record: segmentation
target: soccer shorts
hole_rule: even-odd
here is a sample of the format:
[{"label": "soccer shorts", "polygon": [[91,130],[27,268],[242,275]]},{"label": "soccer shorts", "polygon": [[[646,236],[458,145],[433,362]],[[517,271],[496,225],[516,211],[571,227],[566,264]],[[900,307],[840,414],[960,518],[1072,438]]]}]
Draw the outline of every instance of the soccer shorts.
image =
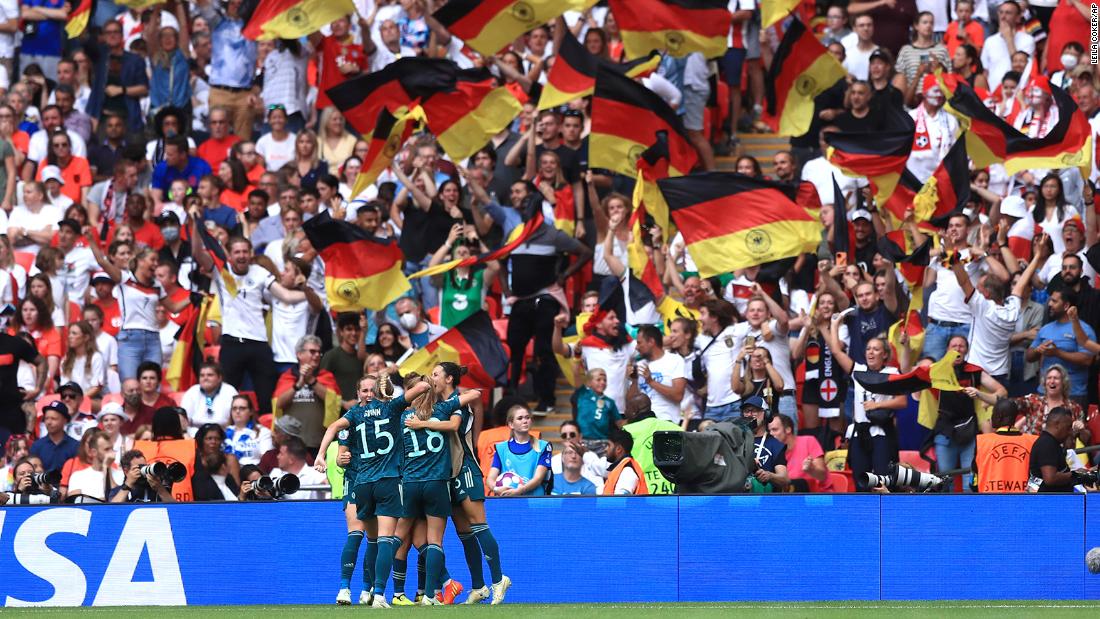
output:
[{"label": "soccer shorts", "polygon": [[401,486],[399,478],[388,477],[372,482],[367,482],[356,486],[353,492],[352,500],[354,500],[357,508],[357,516],[361,521],[378,516],[384,516],[398,518],[404,514]]},{"label": "soccer shorts", "polygon": [[404,518],[420,518],[428,516],[446,518],[451,515],[451,506],[449,486],[448,481],[440,480],[431,481],[406,481],[402,483],[403,492]]},{"label": "soccer shorts", "polygon": [[471,467],[468,463],[464,463],[459,475],[452,482],[452,504],[458,505],[468,498],[472,501],[485,501],[484,484],[483,477],[478,467]]}]

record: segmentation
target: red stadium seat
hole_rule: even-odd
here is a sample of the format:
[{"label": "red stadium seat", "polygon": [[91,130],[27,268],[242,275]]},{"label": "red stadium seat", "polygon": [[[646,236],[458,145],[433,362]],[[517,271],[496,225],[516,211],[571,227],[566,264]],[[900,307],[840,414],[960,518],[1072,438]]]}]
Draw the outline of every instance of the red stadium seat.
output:
[{"label": "red stadium seat", "polygon": [[271,429],[273,421],[273,415],[269,413],[269,414],[262,415],[258,418],[258,422],[263,426]]},{"label": "red stadium seat", "polygon": [[430,322],[437,325],[440,324],[440,308],[437,306],[427,310],[426,313]]},{"label": "red stadium seat", "polygon": [[248,397],[252,404],[253,410],[258,410],[258,399],[256,393],[253,391],[242,391],[238,393],[240,395]]},{"label": "red stadium seat", "polygon": [[502,342],[506,342],[507,340],[508,319],[497,319],[492,321],[494,329]]},{"label": "red stadium seat", "polygon": [[1100,412],[1098,409],[1097,405],[1090,405],[1087,415],[1086,426],[1091,432],[1091,445],[1100,444]]},{"label": "red stadium seat", "polygon": [[14,251],[13,254],[16,264],[22,267],[29,275],[33,267],[35,261],[36,255],[30,252]]},{"label": "red stadium seat", "polygon": [[183,397],[185,392],[181,391],[177,391],[175,392],[171,392],[166,394],[174,401],[177,406],[181,405]]},{"label": "red stadium seat", "polygon": [[218,361],[220,358],[220,345],[210,345],[203,348],[203,356],[204,360]]},{"label": "red stadium seat", "polygon": [[931,471],[931,464],[922,457],[920,452],[912,450],[899,451],[899,464],[906,464],[910,466],[914,469],[926,473]]},{"label": "red stadium seat", "polygon": [[486,296],[487,311],[489,314],[491,319],[496,320],[502,318],[502,311],[501,304],[498,299],[492,296]]},{"label": "red stadium seat", "polygon": [[829,472],[829,479],[833,488],[834,492],[841,493],[851,492],[850,480],[848,476],[838,472]]}]

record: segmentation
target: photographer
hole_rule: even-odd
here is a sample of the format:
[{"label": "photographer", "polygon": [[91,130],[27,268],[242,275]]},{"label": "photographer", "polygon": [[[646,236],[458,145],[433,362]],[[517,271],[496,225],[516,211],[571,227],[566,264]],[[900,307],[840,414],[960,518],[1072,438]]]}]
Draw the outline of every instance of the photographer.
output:
[{"label": "photographer", "polygon": [[240,472],[241,478],[241,483],[238,498],[241,501],[266,501],[273,500],[273,497],[265,490],[259,487],[257,483],[264,475],[257,465],[243,465]]},{"label": "photographer", "polygon": [[121,456],[121,466],[126,475],[122,484],[117,486],[111,490],[108,498],[111,503],[176,502],[168,490],[152,472],[143,473],[142,468],[148,464],[142,452],[138,450],[129,450]]},{"label": "photographer", "polygon": [[1075,483],[1074,477],[1067,463],[1065,443],[1072,433],[1072,416],[1066,407],[1056,407],[1048,413],[1045,429],[1032,446],[1029,462],[1029,469],[1032,480],[1029,484],[1029,491],[1033,485],[1038,484],[1037,492],[1043,493],[1066,492],[1073,492]]},{"label": "photographer", "polygon": [[[31,457],[25,457],[15,462],[13,467],[14,487],[12,493],[0,493],[0,504],[15,505],[39,505],[55,503],[59,502],[59,496],[55,488],[44,479],[48,474],[36,475],[35,467]],[[55,473],[54,476],[59,478],[59,474]]]}]

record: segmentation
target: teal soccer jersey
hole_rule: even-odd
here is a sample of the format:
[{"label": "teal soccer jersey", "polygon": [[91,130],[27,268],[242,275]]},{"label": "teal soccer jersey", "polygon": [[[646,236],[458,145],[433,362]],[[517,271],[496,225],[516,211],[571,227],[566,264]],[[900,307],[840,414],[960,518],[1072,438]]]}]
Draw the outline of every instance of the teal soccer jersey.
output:
[{"label": "teal soccer jersey", "polygon": [[397,437],[401,429],[399,416],[408,404],[402,395],[388,402],[371,401],[364,405],[356,405],[343,416],[351,423],[349,444],[356,471],[355,486],[389,477],[400,477],[401,452]]},{"label": "teal soccer jersey", "polygon": [[[453,477],[451,467],[450,453],[447,438],[443,433],[426,429],[414,430],[404,425],[405,418],[415,416],[415,411],[409,409],[404,412],[401,419],[401,425],[403,429],[404,459],[402,465],[402,481],[418,481],[449,480]],[[448,421],[453,413],[458,410],[459,404],[457,397],[433,404],[432,418],[442,421]]]}]

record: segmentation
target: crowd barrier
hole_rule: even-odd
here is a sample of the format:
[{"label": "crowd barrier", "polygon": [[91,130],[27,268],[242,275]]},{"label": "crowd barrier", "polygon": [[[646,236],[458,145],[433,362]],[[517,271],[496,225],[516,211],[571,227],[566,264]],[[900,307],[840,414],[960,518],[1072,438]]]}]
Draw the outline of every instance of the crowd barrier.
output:
[{"label": "crowd barrier", "polygon": [[[788,495],[502,499],[487,502],[488,519],[501,546],[504,569],[514,582],[508,602],[618,602],[966,599],[1100,599],[1100,576],[1087,572],[1085,552],[1100,545],[1100,498],[1082,495],[848,495]],[[344,518],[336,501],[279,503],[23,507],[0,509],[0,601],[5,605],[134,605],[331,604],[337,591],[339,557],[345,535]],[[459,542],[450,528],[444,543],[450,573],[468,585],[468,574]],[[414,569],[409,570],[408,590],[415,590]]]}]

